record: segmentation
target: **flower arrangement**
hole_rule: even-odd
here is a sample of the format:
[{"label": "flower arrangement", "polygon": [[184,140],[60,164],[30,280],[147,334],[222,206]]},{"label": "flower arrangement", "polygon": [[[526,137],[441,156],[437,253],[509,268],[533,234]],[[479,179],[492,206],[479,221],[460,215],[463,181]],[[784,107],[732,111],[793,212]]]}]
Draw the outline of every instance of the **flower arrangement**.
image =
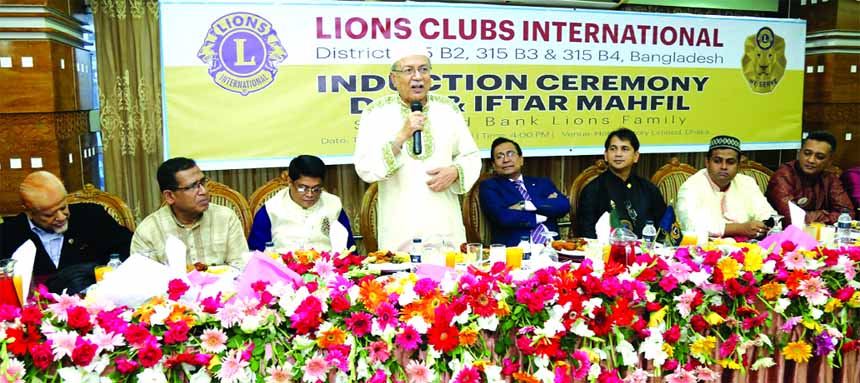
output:
[{"label": "flower arrangement", "polygon": [[788,241],[775,249],[746,244],[678,248],[671,257],[640,254],[630,267],[593,261],[535,270],[528,275],[513,273],[499,262],[486,271],[471,267],[465,272],[434,279],[407,273],[380,277],[362,268],[360,255],[297,251],[277,256],[285,266],[302,276],[297,281],[258,281],[249,296],[234,296],[229,292],[197,298],[187,280],[172,280],[165,293],[138,307],[116,307],[112,303],[38,290],[26,307],[0,306],[0,332],[2,339],[0,382],[66,381],[71,382],[211,382],[531,382],[644,382],[654,378],[670,382],[717,381],[723,369],[746,371],[768,368],[780,358],[802,364],[817,356],[839,366],[844,353],[859,348],[857,310],[860,306],[860,283],[856,280],[860,248],[800,250]]}]

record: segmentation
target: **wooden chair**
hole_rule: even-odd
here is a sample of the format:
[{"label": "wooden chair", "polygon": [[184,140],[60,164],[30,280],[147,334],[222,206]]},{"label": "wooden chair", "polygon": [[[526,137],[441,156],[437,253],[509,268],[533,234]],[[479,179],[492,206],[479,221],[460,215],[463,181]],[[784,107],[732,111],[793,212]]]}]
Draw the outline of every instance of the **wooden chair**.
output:
[{"label": "wooden chair", "polygon": [[594,164],[588,167],[575,177],[569,189],[570,213],[570,226],[571,224],[570,236],[573,237],[576,233],[576,227],[577,223],[576,218],[576,211],[581,193],[585,186],[609,168],[604,159],[597,159]]},{"label": "wooden chair", "polygon": [[291,181],[288,174],[288,171],[284,170],[278,177],[267,182],[253,192],[249,199],[249,204],[252,215],[252,219],[267,201],[273,197],[278,192],[289,186]]},{"label": "wooden chair", "polygon": [[483,173],[468,192],[464,195],[463,202],[461,209],[463,222],[466,230],[466,238],[469,243],[478,243],[489,244],[491,240],[491,231],[485,215],[481,211],[479,195],[480,183],[494,175],[487,173]]},{"label": "wooden chair", "polygon": [[88,203],[98,205],[105,209],[107,213],[121,225],[133,232],[136,227],[134,216],[127,204],[119,197],[101,190],[88,182],[82,189],[69,194],[68,199],[68,204]]},{"label": "wooden chair", "polygon": [[739,165],[738,172],[751,177],[755,180],[762,192],[765,193],[770,179],[774,172],[760,163],[749,159],[745,156],[743,156]]},{"label": "wooden chair", "polygon": [[377,183],[371,183],[367,189],[362,199],[360,211],[359,229],[362,236],[364,249],[368,253],[378,250],[377,225],[377,213],[378,191],[378,187]]},{"label": "wooden chair", "polygon": [[219,182],[213,180],[209,180],[206,187],[210,195],[210,202],[231,208],[236,214],[243,226],[244,232],[246,239],[249,235],[253,218],[247,201],[243,195],[238,192]]},{"label": "wooden chair", "polygon": [[651,182],[658,187],[667,204],[673,204],[677,198],[678,191],[683,183],[691,176],[698,171],[688,164],[683,163],[676,157],[672,157],[669,162],[657,170],[651,178]]}]

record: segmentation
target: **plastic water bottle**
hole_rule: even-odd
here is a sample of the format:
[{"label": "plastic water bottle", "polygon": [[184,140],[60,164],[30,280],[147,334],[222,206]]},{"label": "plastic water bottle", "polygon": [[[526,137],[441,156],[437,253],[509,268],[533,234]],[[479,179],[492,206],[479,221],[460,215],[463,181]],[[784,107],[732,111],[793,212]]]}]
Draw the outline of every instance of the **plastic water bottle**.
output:
[{"label": "plastic water bottle", "polygon": [[110,255],[110,258],[108,264],[107,262],[107,266],[111,268],[110,270],[112,271],[117,269],[122,263],[120,259],[120,255],[115,253]]},{"label": "plastic water bottle", "polygon": [[265,243],[264,253],[267,254],[271,254],[275,253],[274,241],[269,241]]},{"label": "plastic water bottle", "polygon": [[519,247],[523,249],[523,255],[522,260],[525,261],[530,260],[531,256],[531,246],[530,237],[528,236],[521,236],[520,243],[519,241],[518,247]]},{"label": "plastic water bottle", "polygon": [[412,241],[412,246],[410,250],[410,261],[416,264],[421,263],[422,259],[423,247],[421,238],[414,238]]},{"label": "plastic water bottle", "polygon": [[652,220],[647,220],[642,232],[642,236],[643,244],[649,250],[652,246],[657,234],[657,231]]},{"label": "plastic water bottle", "polygon": [[836,226],[836,243],[840,245],[846,245],[852,243],[850,230],[851,228],[851,222],[852,220],[847,210],[843,210],[843,211],[838,218]]}]

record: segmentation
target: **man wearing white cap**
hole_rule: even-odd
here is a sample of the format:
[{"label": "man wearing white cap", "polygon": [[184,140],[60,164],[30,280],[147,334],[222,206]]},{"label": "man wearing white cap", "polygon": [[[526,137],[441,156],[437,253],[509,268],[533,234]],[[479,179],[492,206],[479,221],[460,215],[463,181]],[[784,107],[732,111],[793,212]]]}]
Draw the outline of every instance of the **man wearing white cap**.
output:
[{"label": "man wearing white cap", "polygon": [[465,230],[462,222],[458,194],[465,194],[478,178],[481,167],[479,152],[458,106],[446,96],[428,93],[431,83],[431,65],[426,47],[422,43],[406,42],[391,49],[393,63],[389,77],[398,92],[375,100],[363,112],[360,122],[354,158],[357,174],[366,182],[379,182],[377,226],[379,249],[406,251],[413,238],[444,238],[454,244],[465,242]]}]

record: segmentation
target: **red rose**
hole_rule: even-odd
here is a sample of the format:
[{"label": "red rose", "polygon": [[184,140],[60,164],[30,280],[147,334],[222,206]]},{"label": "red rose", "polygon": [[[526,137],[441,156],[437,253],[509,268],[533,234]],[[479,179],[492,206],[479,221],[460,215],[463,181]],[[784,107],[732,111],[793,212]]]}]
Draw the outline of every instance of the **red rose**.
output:
[{"label": "red rose", "polygon": [[22,323],[28,325],[37,326],[41,325],[43,314],[40,309],[36,306],[29,306],[24,308],[22,313],[21,320]]},{"label": "red rose", "polygon": [[89,331],[93,326],[90,320],[90,315],[88,311],[83,307],[79,306],[74,306],[67,309],[68,321],[67,321],[70,328],[77,330],[81,333],[85,333]]},{"label": "red rose", "polygon": [[116,366],[118,371],[123,374],[128,374],[135,371],[139,368],[139,364],[135,361],[123,357],[116,360]]},{"label": "red rose", "polygon": [[690,323],[693,328],[697,333],[704,334],[704,332],[709,326],[706,320],[700,315],[696,315],[691,318]]},{"label": "red rose", "polygon": [[664,341],[670,344],[674,344],[679,340],[681,335],[679,326],[676,324],[663,334]]},{"label": "red rose", "polygon": [[664,371],[672,371],[674,370],[678,367],[679,363],[677,360],[673,359],[669,359],[664,363],[662,367]]},{"label": "red rose", "polygon": [[148,368],[153,366],[157,364],[161,359],[163,355],[162,351],[155,342],[147,342],[141,350],[139,351],[138,356],[140,363],[144,368]]},{"label": "red rose", "polygon": [[175,322],[171,321],[168,321],[167,324],[169,328],[165,333],[163,338],[165,344],[174,344],[186,341],[188,338],[189,327],[186,322],[182,321]]},{"label": "red rose", "polygon": [[76,341],[76,346],[72,353],[72,362],[76,365],[82,367],[89,365],[94,357],[98,347],[91,342],[80,337]]},{"label": "red rose", "polygon": [[349,309],[351,305],[349,301],[345,295],[337,295],[332,299],[331,303],[331,307],[334,312],[339,313],[343,312]]},{"label": "red rose", "polygon": [[785,252],[790,252],[795,250],[796,248],[796,244],[790,241],[786,241],[781,244],[782,251]]},{"label": "red rose", "polygon": [[34,344],[31,346],[29,351],[34,365],[41,370],[44,371],[53,363],[53,357],[51,349],[50,344],[46,342],[47,343]]},{"label": "red rose", "polygon": [[189,286],[179,279],[174,279],[169,282],[168,289],[168,295],[169,299],[174,300],[178,300],[189,288]]},{"label": "red rose", "polygon": [[143,325],[139,324],[137,325],[129,326],[124,333],[126,340],[132,345],[136,347],[143,344],[153,335],[149,332]]}]

